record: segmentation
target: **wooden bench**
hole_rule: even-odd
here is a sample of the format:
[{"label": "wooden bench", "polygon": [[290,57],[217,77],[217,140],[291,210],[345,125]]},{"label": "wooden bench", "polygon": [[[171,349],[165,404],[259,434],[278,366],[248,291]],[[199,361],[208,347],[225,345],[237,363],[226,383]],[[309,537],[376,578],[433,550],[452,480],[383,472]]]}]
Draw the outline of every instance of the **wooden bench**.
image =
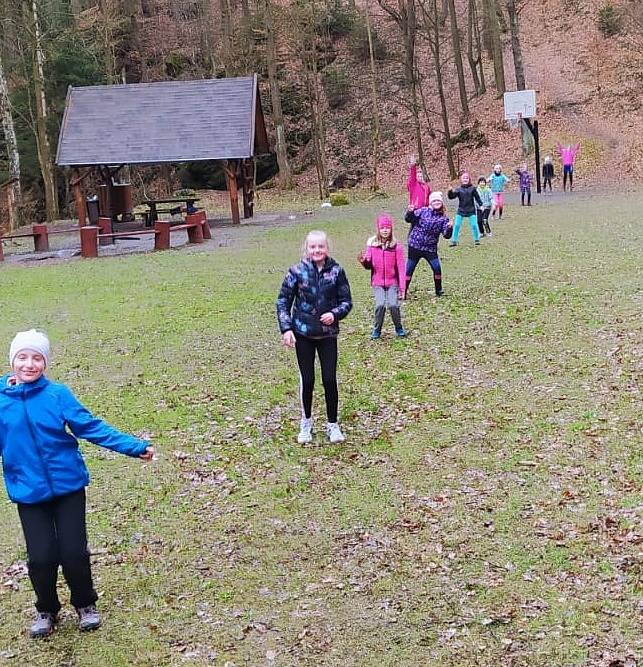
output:
[{"label": "wooden bench", "polygon": [[32,231],[8,235],[0,235],[0,261],[4,261],[4,256],[3,241],[6,240],[24,238],[33,238],[35,252],[47,252],[50,250],[49,243],[49,235],[73,233],[78,231],[81,227],[75,227],[60,229],[49,229],[48,225],[44,224],[36,224],[32,226]]},{"label": "wooden bench", "polygon": [[154,229],[146,230],[136,230],[119,232],[103,231],[104,227],[94,226],[80,227],[81,247],[81,257],[86,258],[97,258],[99,244],[112,243],[119,238],[128,238],[154,234],[154,250],[166,250],[170,249],[171,232],[186,230],[188,235],[188,242],[192,244],[203,243],[205,239],[211,239],[211,231],[208,224],[205,211],[200,211],[196,213],[187,215],[185,224],[172,225],[170,221],[157,220],[154,224]]}]

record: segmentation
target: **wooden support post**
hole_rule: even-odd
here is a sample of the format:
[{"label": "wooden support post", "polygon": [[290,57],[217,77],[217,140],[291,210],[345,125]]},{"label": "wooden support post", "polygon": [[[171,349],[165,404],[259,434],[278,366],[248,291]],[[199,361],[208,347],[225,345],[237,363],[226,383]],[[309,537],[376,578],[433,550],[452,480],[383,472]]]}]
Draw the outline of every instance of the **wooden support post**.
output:
[{"label": "wooden support post", "polygon": [[212,238],[212,235],[208,220],[206,211],[202,210],[204,211],[199,211],[196,215],[200,216],[200,220],[203,228],[203,235],[204,239],[209,240]]},{"label": "wooden support post", "polygon": [[253,217],[254,213],[255,178],[255,169],[254,158],[242,161],[241,175],[243,188],[243,198],[244,218],[247,219]]},{"label": "wooden support post", "polygon": [[170,221],[157,220],[154,224],[154,228],[157,233],[155,235],[155,239],[154,250],[166,250],[170,249],[170,244],[171,226]]},{"label": "wooden support post", "polygon": [[204,242],[203,232],[203,228],[200,222],[195,225],[187,228],[188,240],[190,244],[200,243]]},{"label": "wooden support post", "polygon": [[0,261],[4,261],[4,248],[2,239],[2,235],[0,232]]},{"label": "wooden support post", "polygon": [[[112,221],[111,217],[101,216],[98,219],[98,226],[100,230],[100,235],[105,234],[110,234],[113,232],[112,225]],[[115,243],[115,239],[112,237],[106,238],[99,238],[99,245],[110,245]]]},{"label": "wooden support post", "polygon": [[95,226],[89,226],[80,227],[81,255],[84,258],[98,258],[98,237],[99,227]]},{"label": "wooden support post", "polygon": [[46,224],[34,224],[32,228],[34,244],[34,252],[45,252],[49,251],[48,228]]},{"label": "wooden support post", "polygon": [[240,224],[239,203],[238,198],[237,175],[237,162],[231,159],[224,167],[228,192],[229,192],[231,208],[232,220],[235,225]]},{"label": "wooden support post", "polygon": [[76,180],[72,185],[72,189],[74,198],[79,227],[85,226],[87,223],[87,210],[85,201],[80,184],[80,180]]}]

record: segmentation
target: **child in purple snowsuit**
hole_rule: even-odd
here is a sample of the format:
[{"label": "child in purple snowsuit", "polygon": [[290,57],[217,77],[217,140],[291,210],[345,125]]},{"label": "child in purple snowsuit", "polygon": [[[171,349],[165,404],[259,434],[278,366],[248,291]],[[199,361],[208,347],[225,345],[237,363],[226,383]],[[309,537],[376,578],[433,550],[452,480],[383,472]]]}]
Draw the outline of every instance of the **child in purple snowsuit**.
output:
[{"label": "child in purple snowsuit", "polygon": [[525,194],[527,197],[527,205],[531,207],[531,190],[532,178],[528,171],[527,165],[524,164],[514,172],[519,176],[519,184],[521,195],[521,205],[525,206]]}]

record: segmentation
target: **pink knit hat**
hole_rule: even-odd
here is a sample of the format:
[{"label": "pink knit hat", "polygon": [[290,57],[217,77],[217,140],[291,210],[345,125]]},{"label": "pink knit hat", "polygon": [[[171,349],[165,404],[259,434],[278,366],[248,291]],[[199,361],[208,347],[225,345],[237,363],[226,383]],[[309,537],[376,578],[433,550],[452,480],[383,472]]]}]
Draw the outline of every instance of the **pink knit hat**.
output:
[{"label": "pink knit hat", "polygon": [[393,225],[393,221],[390,215],[386,214],[381,214],[377,216],[376,224],[378,230],[385,228],[392,229]]}]

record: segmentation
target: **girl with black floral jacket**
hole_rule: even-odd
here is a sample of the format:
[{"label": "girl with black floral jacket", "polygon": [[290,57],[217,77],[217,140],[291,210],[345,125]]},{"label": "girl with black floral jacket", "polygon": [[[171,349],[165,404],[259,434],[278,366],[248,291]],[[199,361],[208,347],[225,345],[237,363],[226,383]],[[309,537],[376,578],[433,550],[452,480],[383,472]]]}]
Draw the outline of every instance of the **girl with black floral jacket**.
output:
[{"label": "girl with black floral jacket", "polygon": [[337,422],[338,408],[338,393],[336,375],[338,353],[337,348],[338,322],[349,314],[352,307],[350,287],[343,268],[328,255],[328,242],[325,232],[311,231],[306,238],[304,258],[297,264],[291,267],[285,277],[277,301],[277,318],[284,346],[295,348],[300,372],[302,415],[298,443],[309,443],[312,439],[312,402],[315,376],[314,371],[315,354],[319,356],[325,395],[328,424],[326,429],[329,440],[334,443],[343,442],[345,438]]}]

